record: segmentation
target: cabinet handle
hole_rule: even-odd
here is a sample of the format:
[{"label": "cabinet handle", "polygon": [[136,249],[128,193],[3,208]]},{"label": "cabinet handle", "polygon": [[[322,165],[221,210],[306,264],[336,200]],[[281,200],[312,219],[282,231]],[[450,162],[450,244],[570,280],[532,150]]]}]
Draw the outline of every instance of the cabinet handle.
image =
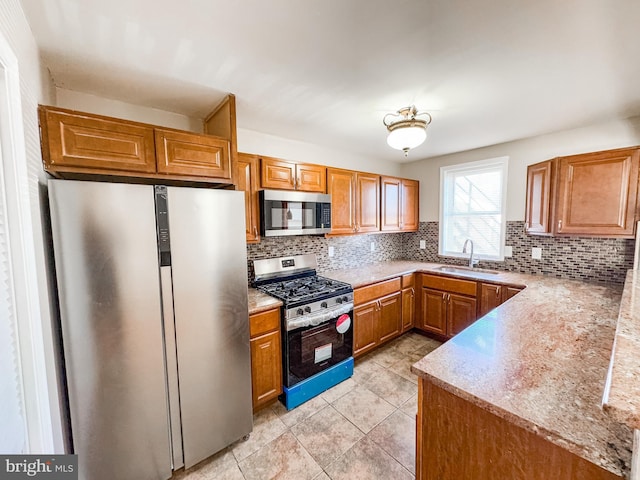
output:
[{"label": "cabinet handle", "polygon": [[254,226],[253,228],[254,234],[254,235],[257,239],[258,236],[257,229],[258,228]]},{"label": "cabinet handle", "polygon": [[415,294],[414,288],[411,288],[410,291],[412,297],[416,295]]},{"label": "cabinet handle", "polygon": [[562,220],[559,220],[558,223],[558,230],[561,230],[562,228]]},{"label": "cabinet handle", "polygon": [[302,182],[301,181],[299,177],[296,177],[295,182],[295,188],[297,189]]},{"label": "cabinet handle", "polygon": [[498,286],[496,292],[496,296],[499,297],[501,292],[501,286]]}]

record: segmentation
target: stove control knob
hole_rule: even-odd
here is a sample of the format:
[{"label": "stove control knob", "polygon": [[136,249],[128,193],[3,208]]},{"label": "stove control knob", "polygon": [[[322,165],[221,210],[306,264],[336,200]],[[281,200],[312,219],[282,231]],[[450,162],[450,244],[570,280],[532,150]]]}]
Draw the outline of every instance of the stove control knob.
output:
[{"label": "stove control knob", "polygon": [[298,308],[296,313],[298,314],[296,315],[303,315],[304,313],[304,312],[302,308]]},{"label": "stove control knob", "polygon": [[322,302],[321,304],[321,308],[328,308],[328,306],[327,302]]},{"label": "stove control knob", "polygon": [[347,296],[343,296],[345,297],[342,297],[342,302],[347,303],[349,300]]},{"label": "stove control knob", "polygon": [[311,310],[310,306],[306,306],[304,309],[305,312],[310,313],[311,311]]},{"label": "stove control knob", "polygon": [[343,301],[343,299],[339,297],[336,299],[336,303],[341,304]]}]

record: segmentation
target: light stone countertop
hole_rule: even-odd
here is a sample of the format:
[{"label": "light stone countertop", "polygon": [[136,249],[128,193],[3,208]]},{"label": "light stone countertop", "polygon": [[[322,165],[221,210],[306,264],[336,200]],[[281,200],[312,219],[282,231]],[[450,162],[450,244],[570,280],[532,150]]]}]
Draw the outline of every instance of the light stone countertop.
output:
[{"label": "light stone countertop", "polygon": [[249,286],[248,291],[248,302],[249,314],[252,315],[273,309],[278,308],[284,304],[279,300],[256,289]]},{"label": "light stone countertop", "polygon": [[[502,272],[497,275],[446,275],[461,278],[527,286],[523,291],[488,314],[415,364],[411,369],[418,375],[449,391],[618,475],[626,477],[629,473],[632,447],[632,429],[603,411],[601,404],[621,301],[621,289],[549,277]],[[356,288],[411,272],[437,273],[438,264],[398,261],[340,271],[324,272],[325,276],[350,283]]]},{"label": "light stone countertop", "polygon": [[640,429],[640,271],[632,270],[628,272],[620,306],[619,318],[616,330],[613,354],[611,358],[609,375],[602,402],[606,412],[619,421],[624,423],[635,429]]}]

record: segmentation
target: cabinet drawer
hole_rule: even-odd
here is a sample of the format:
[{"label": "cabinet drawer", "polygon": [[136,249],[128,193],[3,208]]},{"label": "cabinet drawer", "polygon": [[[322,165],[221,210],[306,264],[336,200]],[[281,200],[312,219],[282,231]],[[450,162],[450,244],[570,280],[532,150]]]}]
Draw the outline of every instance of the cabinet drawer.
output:
[{"label": "cabinet drawer", "polygon": [[250,316],[250,337],[253,338],[271,331],[277,330],[280,326],[280,309],[275,309],[253,315]]},{"label": "cabinet drawer", "polygon": [[415,275],[413,274],[402,275],[402,287],[403,289],[411,287],[415,286],[414,285],[414,279]]},{"label": "cabinet drawer", "polygon": [[477,288],[476,282],[457,279],[433,275],[422,275],[422,286],[424,287],[441,290],[453,293],[458,293],[463,295],[476,296]]},{"label": "cabinet drawer", "polygon": [[354,292],[354,301],[355,305],[360,305],[374,299],[399,291],[401,288],[401,278],[399,277],[393,279],[356,289]]}]

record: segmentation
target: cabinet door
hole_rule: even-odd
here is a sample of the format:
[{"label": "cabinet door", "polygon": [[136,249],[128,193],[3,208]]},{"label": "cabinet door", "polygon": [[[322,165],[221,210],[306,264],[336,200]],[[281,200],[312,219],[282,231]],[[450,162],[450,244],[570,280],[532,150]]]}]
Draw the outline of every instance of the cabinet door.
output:
[{"label": "cabinet door", "polygon": [[76,112],[61,110],[40,106],[39,111],[42,134],[42,148],[45,170],[53,173],[62,172],[110,173],[125,172],[156,173],[153,127]]},{"label": "cabinet door", "polygon": [[245,213],[246,239],[247,243],[258,243],[260,239],[258,226],[259,222],[259,205],[257,184],[258,166],[258,160],[257,156],[240,153],[238,156],[236,181],[237,189],[245,193]]},{"label": "cabinet door", "polygon": [[295,184],[296,164],[292,162],[288,162],[274,158],[263,157],[260,162],[261,168],[261,175],[260,184],[262,188],[269,189],[276,189],[295,190]]},{"label": "cabinet door", "polygon": [[578,234],[601,236],[633,237],[634,232],[640,150],[636,149],[622,149],[610,151],[559,158],[559,176],[556,232],[560,234]]},{"label": "cabinet door", "polygon": [[503,292],[503,299],[502,301],[504,302],[516,295],[522,291],[522,288],[506,286],[502,288]]},{"label": "cabinet door", "polygon": [[415,311],[415,291],[413,287],[405,289],[402,290],[402,332],[405,332],[409,330],[414,327]]},{"label": "cabinet door", "polygon": [[229,141],[218,137],[167,130],[154,129],[158,173],[173,175],[197,176],[231,180],[232,176]]},{"label": "cabinet door", "polygon": [[275,331],[255,338],[250,341],[251,349],[252,377],[252,393],[253,407],[254,411],[265,405],[275,399],[282,391],[282,368],[280,331]]},{"label": "cabinet door", "polygon": [[554,169],[554,164],[552,160],[548,160],[534,165],[527,166],[527,185],[526,198],[525,221],[525,229],[527,233],[534,234],[551,234],[551,211],[552,180]]},{"label": "cabinet door", "polygon": [[373,232],[380,231],[380,176],[363,173],[357,173],[356,180],[356,229],[358,233]]},{"label": "cabinet door", "polygon": [[332,216],[331,220],[332,224],[331,233],[336,234],[355,233],[355,172],[346,170],[327,168],[327,193],[331,195],[332,199],[331,212]]},{"label": "cabinet door", "polygon": [[296,164],[296,190],[313,192],[326,193],[326,175],[327,177],[326,167],[318,165],[302,164]]},{"label": "cabinet door", "polygon": [[403,231],[417,231],[419,227],[419,182],[415,180],[402,179],[401,184],[401,222],[400,226]]},{"label": "cabinet door", "polygon": [[378,300],[379,315],[378,324],[378,335],[379,343],[385,342],[400,335],[402,330],[402,305],[401,292],[384,297]]},{"label": "cabinet door", "polygon": [[430,331],[445,336],[447,333],[447,322],[445,296],[443,292],[426,288],[422,288],[422,302],[421,300],[422,312],[421,324],[420,326],[423,330]]},{"label": "cabinet door", "polygon": [[480,302],[479,317],[484,316],[484,315],[498,306],[503,302],[503,292],[504,288],[503,286],[485,283],[482,283],[480,287]]},{"label": "cabinet door", "polygon": [[476,299],[451,293],[446,295],[448,296],[447,303],[447,317],[448,335],[453,336],[457,334],[473,323],[477,319],[476,314],[477,304]]},{"label": "cabinet door", "polygon": [[381,180],[381,231],[397,231],[401,230],[401,180],[397,178],[382,176]]},{"label": "cabinet door", "polygon": [[371,350],[376,346],[378,329],[376,327],[378,316],[378,305],[377,301],[373,301],[354,308],[353,316],[354,326],[353,353],[355,358]]}]

